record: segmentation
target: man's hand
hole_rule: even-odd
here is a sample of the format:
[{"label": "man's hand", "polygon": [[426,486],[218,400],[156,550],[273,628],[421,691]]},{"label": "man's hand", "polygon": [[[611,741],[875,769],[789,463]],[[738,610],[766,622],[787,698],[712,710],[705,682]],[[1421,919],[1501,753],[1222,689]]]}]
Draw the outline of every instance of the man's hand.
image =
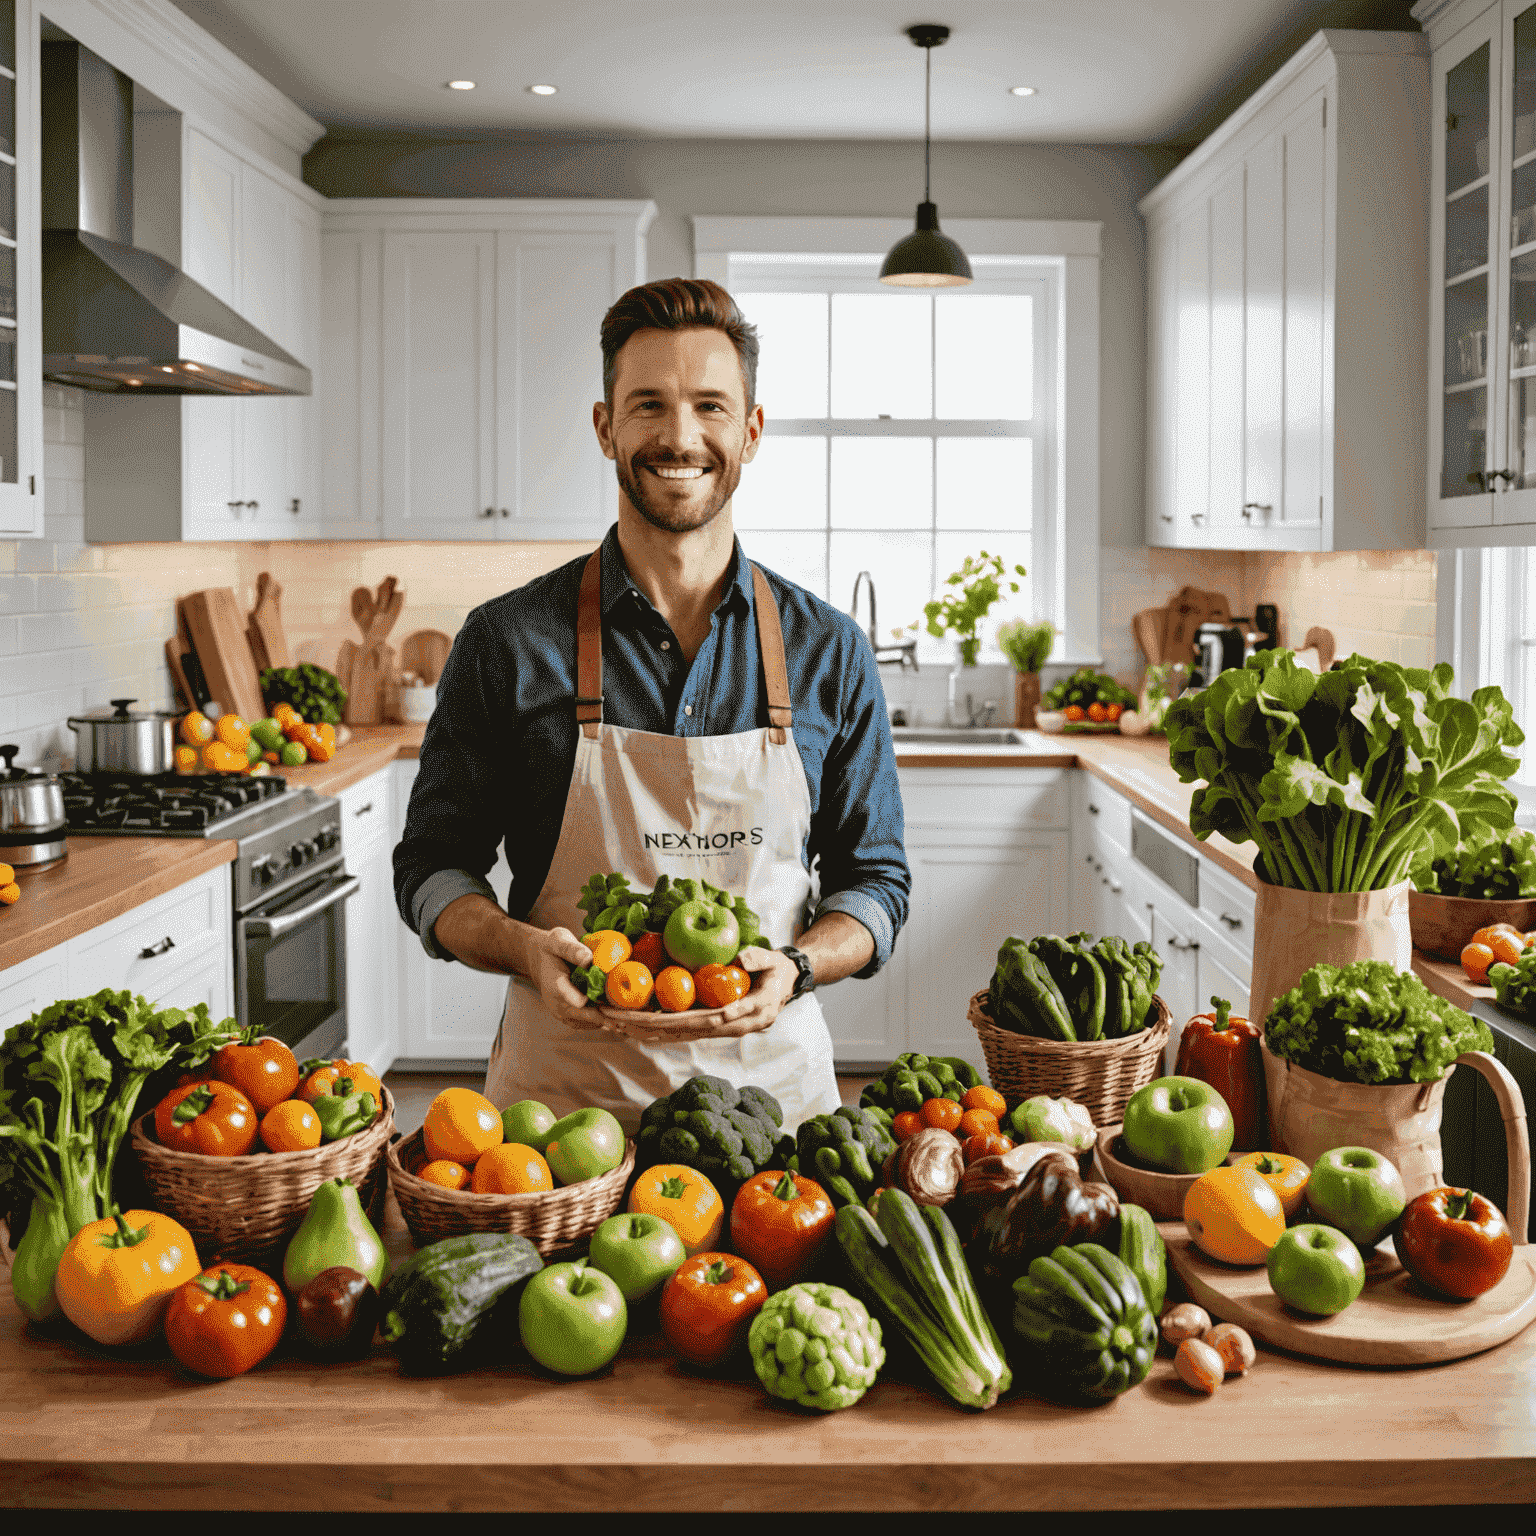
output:
[{"label": "man's hand", "polygon": [[731,1004],[694,1019],[669,1023],[667,1013],[650,1014],[642,1021],[633,1021],[606,1007],[598,1010],[612,1021],[609,1026],[638,1042],[664,1044],[706,1039],[735,1038],[768,1029],[792,994],[798,975],[798,967],[779,951],[755,946],[741,950],[734,963],[750,974],[753,982],[747,994]]},{"label": "man's hand", "polygon": [[526,974],[537,988],[544,1007],[557,1019],[577,1030],[599,1030],[605,1027],[599,1010],[589,1006],[586,995],[576,989],[569,976],[573,968],[591,965],[593,952],[567,928],[557,927],[549,930],[530,929],[531,937],[525,943]]}]

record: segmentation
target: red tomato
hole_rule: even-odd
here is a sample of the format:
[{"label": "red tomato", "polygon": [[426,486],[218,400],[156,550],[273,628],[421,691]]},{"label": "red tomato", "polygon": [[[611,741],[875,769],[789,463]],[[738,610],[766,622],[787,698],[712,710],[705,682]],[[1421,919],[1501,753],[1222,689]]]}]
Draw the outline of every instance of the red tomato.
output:
[{"label": "red tomato", "polygon": [[648,969],[653,976],[657,976],[672,963],[665,949],[661,934],[646,932],[633,941],[629,958],[638,961]]},{"label": "red tomato", "polygon": [[962,1143],[962,1150],[964,1162],[967,1167],[979,1157],[1001,1154],[1012,1150],[1014,1144],[1011,1139],[1000,1133],[986,1133],[971,1136]]},{"label": "red tomato", "polygon": [[719,1252],[703,1252],[685,1260],[664,1285],[659,1304],[659,1318],[663,1334],[680,1359],[708,1368],[725,1363],[744,1342],[752,1321],[767,1299],[768,1290],[759,1272],[742,1258]]},{"label": "red tomato", "polygon": [[899,1144],[925,1128],[921,1116],[915,1111],[908,1110],[896,1114],[893,1120],[893,1137]]},{"label": "red tomato", "polygon": [[1106,712],[1106,717],[1109,722],[1117,722],[1124,710],[1124,706],[1118,703],[1110,703],[1105,706]]},{"label": "red tomato", "polygon": [[283,1335],[288,1308],[280,1286],[262,1271],[243,1264],[218,1264],[181,1286],[172,1296],[163,1327],[171,1351],[182,1364],[205,1376],[226,1379],[246,1372],[271,1353]]},{"label": "red tomato", "polygon": [[250,1100],[236,1087],[218,1080],[172,1089],[154,1110],[156,1140],[170,1149],[214,1156],[238,1156],[250,1151],[256,1140],[260,1118]]},{"label": "red tomato", "polygon": [[299,1063],[289,1046],[277,1038],[263,1037],[248,1041],[236,1041],[221,1047],[213,1057],[212,1068],[215,1078],[239,1089],[263,1115],[276,1104],[293,1096],[300,1081]]},{"label": "red tomato", "polygon": [[721,1008],[745,996],[750,986],[750,977],[738,965],[712,965],[700,968],[694,975],[698,1005],[707,1008]]},{"label": "red tomato", "polygon": [[1087,706],[1087,716],[1090,721],[1097,723],[1104,723],[1108,718],[1107,708],[1103,703],[1096,701]]},{"label": "red tomato", "polygon": [[1065,719],[1070,722],[1081,722],[1085,717],[1085,712],[1081,706],[1075,705],[1067,705],[1063,712]]},{"label": "red tomato", "polygon": [[1512,1263],[1513,1238],[1504,1216],[1492,1202],[1473,1191],[1441,1187],[1415,1197],[1406,1207],[1393,1243],[1404,1266],[1417,1281],[1442,1294],[1459,1299],[1472,1299],[1491,1289],[1501,1281]]}]

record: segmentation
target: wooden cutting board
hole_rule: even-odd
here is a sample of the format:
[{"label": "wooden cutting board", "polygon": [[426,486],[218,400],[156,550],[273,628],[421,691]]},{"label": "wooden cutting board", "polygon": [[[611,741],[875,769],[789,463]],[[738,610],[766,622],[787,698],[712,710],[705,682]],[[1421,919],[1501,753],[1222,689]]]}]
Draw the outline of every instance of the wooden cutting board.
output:
[{"label": "wooden cutting board", "polygon": [[401,670],[415,673],[425,684],[436,684],[452,646],[451,637],[439,630],[429,629],[412,632],[402,643],[400,654]]},{"label": "wooden cutting board", "polygon": [[1133,618],[1133,631],[1148,663],[1157,664],[1164,660],[1165,631],[1169,612],[1165,607],[1140,611]]},{"label": "wooden cutting board", "polygon": [[1436,1298],[1413,1282],[1387,1244],[1369,1258],[1365,1288],[1353,1304],[1331,1318],[1313,1318],[1291,1309],[1272,1292],[1264,1265],[1241,1269],[1210,1259],[1193,1245],[1184,1222],[1159,1223],[1171,1267],[1196,1301],[1216,1318],[1244,1327],[1256,1340],[1311,1357],[1369,1366],[1414,1366],[1449,1361],[1489,1349],[1512,1338],[1536,1319],[1536,1245],[1517,1245],[1509,1272],[1495,1288],[1472,1301],[1452,1302]]},{"label": "wooden cutting board", "polygon": [[232,588],[226,587],[193,592],[182,600],[182,607],[193,646],[213,700],[249,721],[261,718],[264,712],[257,670],[247,634],[246,621]]},{"label": "wooden cutting board", "polygon": [[292,667],[294,663],[282,621],[280,605],[283,588],[266,571],[257,577],[257,599],[249,619],[249,635],[251,647],[258,669]]},{"label": "wooden cutting board", "polygon": [[396,652],[384,642],[403,609],[405,594],[393,576],[387,576],[374,594],[361,586],[352,593],[351,610],[363,634],[361,646],[350,641],[344,642],[337,657],[337,674],[349,694],[343,717],[350,724],[376,724],[384,719],[388,690],[399,673]]},{"label": "wooden cutting board", "polygon": [[1209,622],[1229,624],[1231,617],[1229,605],[1224,595],[1186,586],[1171,599],[1167,606],[1167,620],[1164,633],[1163,660],[1189,663],[1194,660],[1194,642],[1201,624]]}]

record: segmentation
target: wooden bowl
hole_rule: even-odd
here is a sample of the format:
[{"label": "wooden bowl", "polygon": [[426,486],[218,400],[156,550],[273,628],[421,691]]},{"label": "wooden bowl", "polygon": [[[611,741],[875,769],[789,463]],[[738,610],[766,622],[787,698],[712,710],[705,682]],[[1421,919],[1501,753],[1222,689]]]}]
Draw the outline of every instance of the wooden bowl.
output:
[{"label": "wooden bowl", "polygon": [[1201,1174],[1176,1174],[1146,1169],[1122,1160],[1124,1149],[1116,1156],[1116,1143],[1120,1140],[1122,1125],[1117,1123],[1099,1130],[1094,1150],[1094,1176],[1098,1181],[1109,1184],[1124,1201],[1144,1207],[1156,1221],[1182,1221],[1185,1196]]},{"label": "wooden bowl", "polygon": [[1536,899],[1488,900],[1429,894],[1409,890],[1409,920],[1413,945],[1438,958],[1450,961],[1459,960],[1461,951],[1478,929],[1498,923],[1509,923],[1523,933],[1536,927]]}]

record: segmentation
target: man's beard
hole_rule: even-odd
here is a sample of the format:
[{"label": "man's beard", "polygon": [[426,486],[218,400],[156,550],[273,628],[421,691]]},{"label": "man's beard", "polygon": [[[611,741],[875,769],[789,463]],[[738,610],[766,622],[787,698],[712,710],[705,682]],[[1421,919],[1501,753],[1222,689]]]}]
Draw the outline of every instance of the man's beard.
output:
[{"label": "man's beard", "polygon": [[[642,460],[636,457],[627,467],[622,459],[616,461],[616,472],[620,487],[633,508],[652,526],[664,532],[685,533],[707,526],[729,502],[740,481],[741,460],[728,460],[720,464],[686,458],[672,459],[649,457]],[[653,501],[647,494],[653,488],[646,480],[645,465],[675,468],[699,467],[713,473],[716,482],[713,494],[703,504],[667,505],[658,497]]]}]

